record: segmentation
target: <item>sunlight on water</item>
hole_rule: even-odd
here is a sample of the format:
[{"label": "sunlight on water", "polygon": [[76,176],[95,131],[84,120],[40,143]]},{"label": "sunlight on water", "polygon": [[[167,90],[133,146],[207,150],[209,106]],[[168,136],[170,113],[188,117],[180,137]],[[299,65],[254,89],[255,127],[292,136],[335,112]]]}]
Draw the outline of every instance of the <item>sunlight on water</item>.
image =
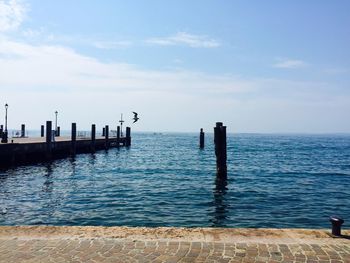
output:
[{"label": "sunlight on water", "polygon": [[0,172],[0,225],[37,224],[66,225],[87,225],[170,226],[263,227],[298,227],[314,228],[329,227],[328,216],[335,214],[346,217],[350,214],[350,136],[230,135],[228,139],[228,183],[218,183],[215,179],[215,159],[211,134],[206,136],[206,149],[198,150],[198,134],[143,134],[139,133],[134,135],[131,149],[123,148],[89,154],[78,155],[75,160],[69,158],[55,161],[50,164],[43,164],[14,168]]}]

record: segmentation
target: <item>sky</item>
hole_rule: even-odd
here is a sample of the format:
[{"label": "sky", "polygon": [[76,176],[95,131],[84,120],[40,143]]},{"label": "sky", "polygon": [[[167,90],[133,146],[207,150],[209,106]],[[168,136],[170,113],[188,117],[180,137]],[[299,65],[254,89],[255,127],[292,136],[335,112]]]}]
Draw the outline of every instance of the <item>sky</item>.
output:
[{"label": "sky", "polygon": [[[266,0],[175,0],[164,1],[160,0],[135,1],[109,0],[100,1],[84,0],[43,1],[39,0],[0,0],[0,104],[8,103],[8,125],[10,129],[19,129],[23,122],[28,129],[37,129],[48,120],[55,120],[54,112],[58,110],[58,125],[63,129],[69,129],[72,122],[76,122],[79,130],[88,130],[94,122],[99,128],[107,124],[114,130],[122,112],[127,125],[134,131],[172,131],[195,132],[201,128],[210,133],[218,120],[225,123],[228,132],[279,133],[350,133],[350,1],[344,0]],[[133,111],[139,112],[140,121],[132,123]],[[4,123],[5,107],[0,107],[0,123]]]}]

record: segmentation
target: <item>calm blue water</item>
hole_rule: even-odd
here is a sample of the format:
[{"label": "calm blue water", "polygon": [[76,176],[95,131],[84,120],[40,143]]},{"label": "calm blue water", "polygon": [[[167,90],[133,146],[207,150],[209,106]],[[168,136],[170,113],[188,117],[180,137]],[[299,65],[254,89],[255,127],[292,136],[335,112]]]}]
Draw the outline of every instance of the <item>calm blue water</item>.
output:
[{"label": "calm blue water", "polygon": [[75,160],[70,159],[58,160],[53,163],[21,167],[0,172],[0,225],[34,225],[39,224],[62,225],[87,225],[168,226],[265,227],[329,228],[328,217],[333,214],[343,216],[346,221],[350,222],[350,135],[315,136],[297,135],[252,135],[244,134],[228,135],[228,177],[227,186],[215,182],[215,160],[212,135],[206,135],[206,148],[202,151],[198,149],[198,134],[139,134],[133,134],[132,148],[111,149],[107,152],[102,151],[95,154],[78,155]]}]

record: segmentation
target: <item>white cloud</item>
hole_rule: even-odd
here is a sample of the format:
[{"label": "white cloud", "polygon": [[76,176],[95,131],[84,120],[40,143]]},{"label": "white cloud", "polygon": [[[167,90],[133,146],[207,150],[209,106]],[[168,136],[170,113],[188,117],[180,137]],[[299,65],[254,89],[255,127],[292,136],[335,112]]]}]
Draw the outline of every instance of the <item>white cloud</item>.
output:
[{"label": "white cloud", "polygon": [[302,68],[307,66],[307,63],[301,60],[289,59],[279,59],[279,62],[275,63],[273,66],[277,68],[292,69]]},{"label": "white cloud", "polygon": [[177,92],[192,93],[198,92],[203,93],[226,93],[245,92],[253,86],[251,82],[243,80],[237,77],[229,75],[212,75],[199,72],[181,70],[163,71],[149,70],[141,69],[135,66],[119,63],[103,63],[94,58],[82,55],[66,47],[50,45],[34,45],[16,42],[4,39],[0,41],[0,70],[2,73],[0,79],[0,90],[4,87],[10,88],[11,87],[19,90],[30,89],[49,89],[56,90],[58,86],[62,89],[79,90],[84,91],[88,90],[95,91],[118,91],[122,92],[138,90],[149,91]]},{"label": "white cloud", "polygon": [[[215,121],[223,121],[233,131],[289,131],[322,130],[322,127],[338,127],[338,131],[348,131],[350,127],[346,122],[334,122],[335,117],[340,116],[344,118],[350,107],[350,97],[348,93],[334,94],[334,84],[282,80],[284,79],[248,79],[233,75],[215,74],[185,70],[147,70],[131,65],[119,63],[104,63],[92,57],[82,55],[71,49],[64,46],[27,44],[0,38],[0,104],[9,103],[11,108],[10,128],[20,127],[21,122],[28,124],[28,128],[37,129],[45,121],[53,118],[55,109],[60,112],[62,128],[69,129],[71,122],[77,121],[80,129],[90,129],[90,124],[94,122],[101,127],[106,124],[116,124],[121,112],[125,113],[125,118],[131,123],[131,111],[140,112],[143,121],[132,127],[141,130],[195,131],[202,127],[211,131]],[[327,120],[319,112],[328,112]],[[304,117],[303,112],[312,112]]]},{"label": "white cloud", "polygon": [[147,39],[146,42],[147,43],[155,45],[167,46],[176,45],[181,45],[188,46],[194,48],[215,48],[220,46],[221,44],[218,40],[212,39],[207,36],[199,35],[195,35],[184,32],[178,32],[178,33],[172,36],[166,37],[160,37]]},{"label": "white cloud", "polygon": [[9,31],[17,29],[20,26],[24,19],[27,11],[26,7],[21,1],[15,0],[0,0],[0,32],[3,31]]},{"label": "white cloud", "polygon": [[106,50],[112,49],[116,49],[130,47],[132,44],[132,42],[128,41],[97,41],[93,43],[93,46],[99,49],[108,49]]},{"label": "white cloud", "polygon": [[43,27],[40,28],[36,30],[32,29],[26,29],[21,32],[22,36],[26,38],[37,38],[41,37],[40,38],[44,36],[45,32],[45,28]]},{"label": "white cloud", "polygon": [[[57,109],[60,113],[62,126],[68,128],[70,122],[77,121],[79,126],[88,129],[90,124],[94,122],[99,125],[107,124],[117,120],[121,112],[141,111],[144,122],[136,126],[141,130],[151,130],[159,124],[163,127],[159,129],[177,130],[182,128],[176,126],[184,115],[190,115],[189,120],[204,111],[221,108],[216,105],[223,103],[227,106],[232,97],[244,93],[251,92],[255,87],[254,81],[245,80],[236,76],[226,75],[207,74],[200,72],[181,70],[147,70],[131,65],[119,63],[104,63],[94,58],[82,55],[67,47],[50,45],[35,45],[0,39],[0,102],[5,101],[11,105],[10,127],[16,127],[22,122],[33,128],[40,127],[40,123],[51,118],[52,113]],[[200,126],[194,119],[191,125]]]},{"label": "white cloud", "polygon": [[127,48],[132,46],[133,42],[126,40],[121,40],[117,41],[109,40],[98,39],[85,36],[75,35],[59,35],[48,32],[46,28],[42,27],[36,30],[30,29],[26,29],[21,32],[26,39],[35,40],[39,43],[51,43],[49,44],[55,43],[55,44],[59,43],[62,45],[82,45],[107,50]]}]

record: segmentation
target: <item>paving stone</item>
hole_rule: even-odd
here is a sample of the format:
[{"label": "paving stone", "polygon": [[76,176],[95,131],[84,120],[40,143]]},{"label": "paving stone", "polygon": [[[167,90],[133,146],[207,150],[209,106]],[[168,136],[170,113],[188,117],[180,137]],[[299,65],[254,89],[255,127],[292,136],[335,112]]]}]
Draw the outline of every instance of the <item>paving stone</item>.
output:
[{"label": "paving stone", "polygon": [[121,262],[125,263],[130,262],[165,262],[169,263],[178,262],[211,262],[236,263],[240,262],[259,263],[267,262],[271,263],[284,262],[333,263],[350,263],[350,243],[342,242],[338,244],[272,244],[232,242],[185,242],[161,240],[149,241],[136,241],[108,238],[58,238],[54,239],[49,237],[45,239],[14,239],[9,237],[0,239],[0,262],[59,262]]}]

